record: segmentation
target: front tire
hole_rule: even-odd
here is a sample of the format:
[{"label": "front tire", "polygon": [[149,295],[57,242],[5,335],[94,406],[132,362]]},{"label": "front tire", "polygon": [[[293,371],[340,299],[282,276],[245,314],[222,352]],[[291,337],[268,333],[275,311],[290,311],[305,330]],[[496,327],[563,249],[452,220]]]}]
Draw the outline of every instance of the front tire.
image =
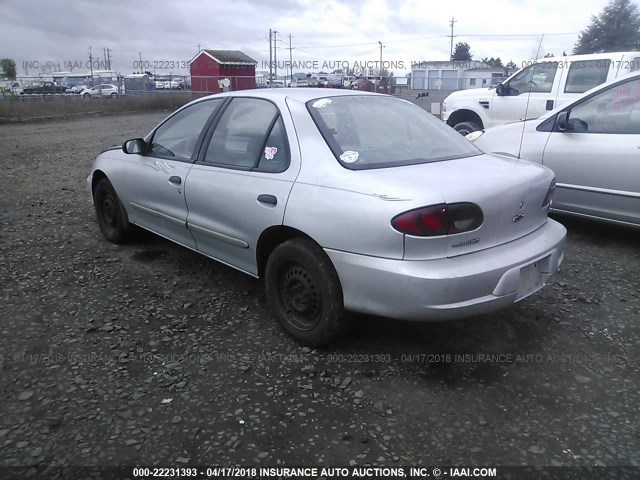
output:
[{"label": "front tire", "polygon": [[94,203],[99,226],[105,238],[112,243],[119,244],[123,243],[127,240],[128,234],[128,220],[125,219],[124,209],[116,193],[108,179],[102,178],[96,186],[94,196]]},{"label": "front tire", "polygon": [[274,249],[267,262],[265,277],[265,283],[267,298],[282,328],[298,342],[304,345],[317,347],[330,343],[345,333],[351,323],[350,318],[344,308],[342,289],[338,276],[330,260],[322,249],[310,240],[298,238],[286,241]]},{"label": "front tire", "polygon": [[481,125],[475,122],[461,122],[452,127],[459,133],[464,136],[468,134],[482,129]]}]

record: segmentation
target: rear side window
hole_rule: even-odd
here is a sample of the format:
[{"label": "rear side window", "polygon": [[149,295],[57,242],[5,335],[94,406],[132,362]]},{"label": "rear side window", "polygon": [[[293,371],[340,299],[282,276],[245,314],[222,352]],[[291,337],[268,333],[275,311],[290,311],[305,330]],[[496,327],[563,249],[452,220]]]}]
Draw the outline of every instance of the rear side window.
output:
[{"label": "rear side window", "polygon": [[268,137],[258,163],[256,171],[272,173],[279,173],[285,171],[289,164],[288,144],[286,140],[284,126],[281,118],[279,117],[272,129]]},{"label": "rear side window", "polygon": [[325,140],[340,163],[346,168],[353,170],[390,167],[447,160],[481,154],[481,152],[457,132],[421,108],[407,101],[385,96],[371,95],[348,95],[316,99],[307,102],[307,107]]},{"label": "rear side window", "polygon": [[249,98],[234,98],[224,112],[214,132],[206,152],[204,161],[219,166],[275,173],[284,171],[288,166],[289,158],[284,129],[278,110],[274,104],[266,100]]},{"label": "rear side window", "polygon": [[589,60],[572,62],[568,70],[566,83],[564,93],[583,93],[605,82],[607,78],[610,67],[611,61],[607,59]]}]

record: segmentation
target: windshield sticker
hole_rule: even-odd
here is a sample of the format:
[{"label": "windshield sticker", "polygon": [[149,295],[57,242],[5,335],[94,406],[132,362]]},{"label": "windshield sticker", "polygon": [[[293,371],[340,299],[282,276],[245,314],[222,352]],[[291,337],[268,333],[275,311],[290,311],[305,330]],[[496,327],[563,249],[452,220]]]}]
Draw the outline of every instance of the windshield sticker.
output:
[{"label": "windshield sticker", "polygon": [[273,160],[277,152],[277,147],[272,147],[266,146],[264,150],[264,153],[266,160]]},{"label": "windshield sticker", "polygon": [[331,99],[327,98],[325,98],[317,100],[311,105],[315,108],[323,108],[332,103]]},{"label": "windshield sticker", "polygon": [[346,151],[340,155],[340,158],[343,162],[348,163],[352,163],[358,160],[359,154],[358,152],[354,151]]}]

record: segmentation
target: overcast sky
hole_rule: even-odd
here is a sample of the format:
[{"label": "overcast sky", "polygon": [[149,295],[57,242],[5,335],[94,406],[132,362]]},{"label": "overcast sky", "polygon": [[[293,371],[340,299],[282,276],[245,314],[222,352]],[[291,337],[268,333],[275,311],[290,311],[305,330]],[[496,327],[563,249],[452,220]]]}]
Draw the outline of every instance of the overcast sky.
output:
[{"label": "overcast sky", "polygon": [[[204,48],[242,50],[259,62],[259,70],[269,58],[268,28],[278,30],[278,61],[290,58],[288,34],[292,35],[293,61],[334,62],[377,61],[380,57],[379,40],[384,44],[383,60],[403,64],[408,72],[412,61],[445,60],[449,57],[450,38],[449,18],[455,17],[454,42],[465,41],[470,45],[473,58],[500,57],[504,63],[512,59],[519,67],[523,61],[534,58],[544,33],[541,51],[561,55],[563,51],[570,53],[579,33],[607,4],[607,0],[514,0],[506,1],[450,0],[437,2],[421,0],[353,0],[342,2],[327,0],[178,0],[123,0],[58,0],[51,2],[40,0],[0,0],[0,58],[9,57],[16,61],[19,76],[26,73],[24,67],[37,62],[40,69],[47,62],[85,72],[91,45],[94,57],[103,61],[105,47],[111,49],[112,68],[124,74],[133,73],[139,59],[159,67],[157,73],[180,72],[168,62],[185,62],[197,53],[199,44]],[[399,68],[392,68],[397,75],[404,72]]]}]

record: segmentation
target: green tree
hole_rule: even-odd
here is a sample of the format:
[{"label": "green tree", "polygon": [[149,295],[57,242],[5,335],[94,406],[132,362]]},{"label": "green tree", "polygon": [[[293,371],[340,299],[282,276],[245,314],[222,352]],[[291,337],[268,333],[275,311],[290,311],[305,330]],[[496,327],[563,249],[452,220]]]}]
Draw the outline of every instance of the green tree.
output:
[{"label": "green tree", "polygon": [[17,75],[16,70],[16,64],[14,60],[9,58],[0,59],[0,68],[2,71],[3,76],[10,80],[15,80]]},{"label": "green tree", "polygon": [[484,66],[492,68],[500,68],[504,67],[504,66],[500,58],[501,57],[493,58],[495,57],[487,58],[489,57],[485,57],[480,61],[482,62]]},{"label": "green tree", "polygon": [[470,46],[465,42],[458,42],[455,47],[453,55],[451,60],[457,61],[470,60],[472,59],[472,55],[470,52]]},{"label": "green tree", "polygon": [[629,0],[611,0],[598,17],[592,16],[590,24],[581,33],[573,51],[574,54],[582,54],[640,50],[640,16],[636,5]]},{"label": "green tree", "polygon": [[507,68],[512,69],[517,68],[516,64],[512,61],[514,60],[510,60],[505,66]]}]

